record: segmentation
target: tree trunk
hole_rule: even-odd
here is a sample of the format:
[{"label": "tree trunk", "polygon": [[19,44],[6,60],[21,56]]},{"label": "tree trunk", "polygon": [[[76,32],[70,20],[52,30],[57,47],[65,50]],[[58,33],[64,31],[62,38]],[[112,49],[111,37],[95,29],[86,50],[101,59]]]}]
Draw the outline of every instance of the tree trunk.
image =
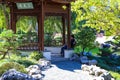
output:
[{"label": "tree trunk", "polygon": [[3,55],[1,59],[4,59],[7,54],[9,50],[9,49],[5,52],[3,52]]},{"label": "tree trunk", "polygon": [[8,52],[5,52],[2,57],[1,59],[4,59],[7,53]]},{"label": "tree trunk", "polygon": [[85,48],[83,48],[82,52],[82,56],[83,56]]}]

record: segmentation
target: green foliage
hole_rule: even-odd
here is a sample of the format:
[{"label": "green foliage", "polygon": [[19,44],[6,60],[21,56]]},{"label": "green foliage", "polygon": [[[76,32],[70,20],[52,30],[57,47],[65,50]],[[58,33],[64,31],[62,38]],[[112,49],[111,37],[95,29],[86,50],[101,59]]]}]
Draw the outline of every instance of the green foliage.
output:
[{"label": "green foliage", "polygon": [[[44,23],[44,30],[45,38],[45,42],[44,42],[46,46],[55,46],[55,44],[54,43],[58,41],[55,39],[56,34],[58,34],[62,33],[62,26],[61,17],[46,17]],[[53,41],[55,42],[52,42]]]},{"label": "green foliage", "polygon": [[21,40],[22,43],[25,43],[21,45],[24,45],[28,43],[34,42],[38,42],[38,36],[36,32],[26,32],[28,33],[24,33],[20,34],[22,33],[17,33],[18,35],[18,39]]},{"label": "green foliage", "polygon": [[117,73],[120,73],[120,70],[116,68],[116,67],[120,65],[119,61],[120,59],[111,59],[111,58],[107,56],[103,57],[99,57],[89,56],[89,59],[93,59],[97,60],[98,64],[96,65],[98,66],[109,71],[113,71]]},{"label": "green foliage", "polygon": [[31,65],[37,64],[37,61],[35,59],[31,59],[28,57],[21,57],[20,55],[16,54],[11,54],[11,58],[9,59],[4,59],[0,60],[0,66],[5,63],[10,62],[15,62],[25,66],[25,67],[29,67]]},{"label": "green foliage", "polygon": [[51,46],[52,45],[53,37],[50,37],[54,34],[46,34],[45,37],[45,42],[44,40],[45,46]]},{"label": "green foliage", "polygon": [[110,71],[110,73],[115,79],[116,80],[120,80],[120,74],[116,72]]},{"label": "green foliage", "polygon": [[37,20],[36,17],[32,16],[22,16],[22,18],[21,16],[17,22],[16,27],[17,27],[17,31],[20,31],[26,33],[31,31],[34,32],[36,31],[36,24]]},{"label": "green foliage", "polygon": [[14,62],[7,62],[3,64],[0,66],[0,76],[5,72],[9,70],[10,69],[16,69],[16,70],[21,72],[26,73],[25,67],[24,66]]},{"label": "green foliage", "polygon": [[91,26],[89,27],[95,28],[99,31],[101,29],[105,30],[107,35],[115,35],[119,33],[120,33],[120,26],[119,28],[120,21],[119,23],[120,19],[119,17],[120,15],[120,0],[77,0],[74,2],[72,2],[72,12],[73,12],[77,15],[76,18],[76,23],[78,24],[82,21],[86,21],[85,24],[82,24],[82,27],[87,26]]},{"label": "green foliage", "polygon": [[119,34],[115,36],[113,42],[116,46],[120,46],[120,34]]},{"label": "green foliage", "polygon": [[77,46],[80,46],[82,48],[82,52],[84,52],[87,47],[89,50],[90,50],[94,48],[94,43],[96,36],[95,38],[95,33],[94,29],[93,29],[89,27],[83,27],[85,28],[80,28],[82,29],[78,31],[80,32],[76,33],[76,36]]},{"label": "green foliage", "polygon": [[98,55],[105,56],[110,56],[112,54],[112,50],[111,52],[110,48],[102,48],[101,50],[100,48],[101,54]]},{"label": "green foliage", "polygon": [[43,58],[43,54],[40,52],[35,51],[31,53],[29,57],[33,59],[38,60],[41,58]]},{"label": "green foliage", "polygon": [[20,64],[26,66],[24,67],[29,67],[31,65],[37,64],[29,60],[24,59],[20,59],[18,60],[14,61]]},{"label": "green foliage", "polygon": [[19,39],[18,39],[16,34],[14,34],[12,30],[4,30],[0,35],[0,54],[4,55],[3,56],[2,59],[5,58],[6,55],[10,53],[14,53],[19,46],[19,41],[20,43]]},{"label": "green foliage", "polygon": [[10,11],[6,4],[0,4],[0,29],[7,28],[9,27],[9,13]]},{"label": "green foliage", "polygon": [[62,32],[62,28],[61,17],[46,17],[44,23],[44,31],[45,33],[55,35],[52,33],[62,33],[61,30]]}]

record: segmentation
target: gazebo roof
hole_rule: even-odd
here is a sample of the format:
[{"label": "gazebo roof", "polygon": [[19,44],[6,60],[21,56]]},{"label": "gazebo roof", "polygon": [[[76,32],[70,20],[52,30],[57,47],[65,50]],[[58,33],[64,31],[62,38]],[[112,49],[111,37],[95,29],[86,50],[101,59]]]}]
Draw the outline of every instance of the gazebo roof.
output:
[{"label": "gazebo roof", "polygon": [[73,1],[76,1],[74,0],[0,0],[0,2],[8,3],[9,2],[40,2],[42,1],[45,2],[43,1],[48,2],[52,2],[59,3],[68,4]]}]

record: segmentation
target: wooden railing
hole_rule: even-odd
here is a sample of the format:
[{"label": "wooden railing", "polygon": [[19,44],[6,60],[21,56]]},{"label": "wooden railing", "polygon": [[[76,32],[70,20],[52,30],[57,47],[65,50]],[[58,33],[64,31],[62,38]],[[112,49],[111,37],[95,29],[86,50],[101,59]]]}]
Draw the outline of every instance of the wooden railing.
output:
[{"label": "wooden railing", "polygon": [[37,42],[35,43],[26,43],[21,45],[18,49],[19,50],[38,50],[38,43]]}]

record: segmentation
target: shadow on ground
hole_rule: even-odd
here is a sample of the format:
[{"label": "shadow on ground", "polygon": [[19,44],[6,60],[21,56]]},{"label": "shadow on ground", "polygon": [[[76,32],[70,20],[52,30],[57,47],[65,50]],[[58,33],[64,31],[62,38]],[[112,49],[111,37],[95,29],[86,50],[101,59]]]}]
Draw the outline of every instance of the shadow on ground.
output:
[{"label": "shadow on ground", "polygon": [[57,62],[53,62],[52,64],[57,66],[57,67],[61,69],[70,71],[79,70],[81,69],[81,65],[80,62],[74,61],[61,61]]}]

